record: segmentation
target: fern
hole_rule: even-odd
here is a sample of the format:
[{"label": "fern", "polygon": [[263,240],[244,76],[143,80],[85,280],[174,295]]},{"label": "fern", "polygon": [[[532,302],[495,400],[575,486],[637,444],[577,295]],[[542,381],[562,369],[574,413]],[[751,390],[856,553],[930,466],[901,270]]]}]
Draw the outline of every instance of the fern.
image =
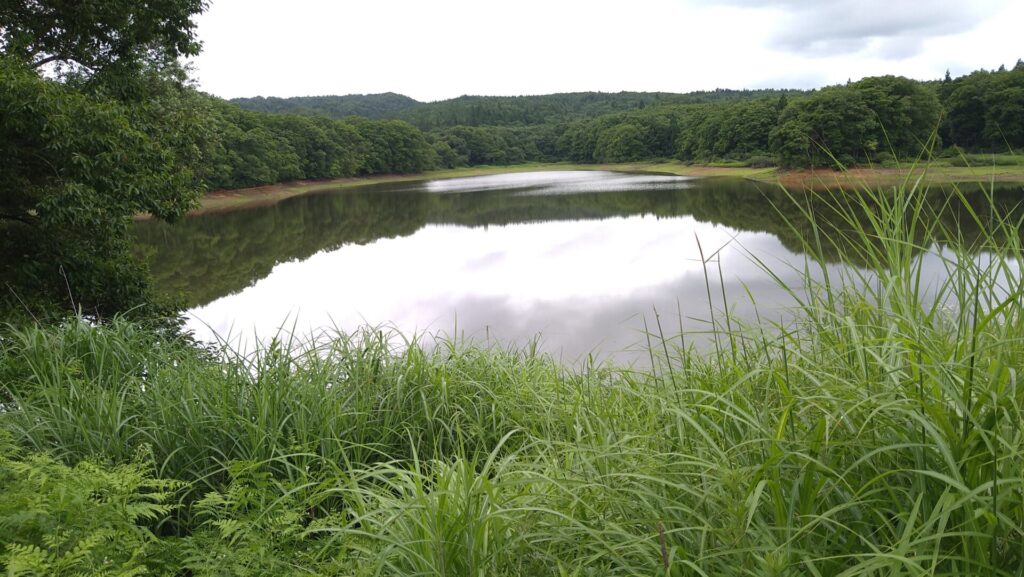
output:
[{"label": "fern", "polygon": [[104,575],[129,577],[146,573],[160,551],[156,537],[143,523],[152,523],[166,518],[173,508],[169,502],[183,482],[151,479],[143,462],[109,467],[86,461],[70,467],[45,454],[26,454],[15,448],[6,436],[0,436],[0,568],[11,576],[90,577]]},{"label": "fern", "polygon": [[306,478],[301,485],[275,479],[256,462],[242,461],[229,465],[230,482],[225,489],[208,493],[194,504],[196,517],[201,520],[200,528],[183,541],[184,567],[195,577],[279,575],[353,575],[353,563],[337,548],[325,549],[323,541],[312,535],[321,533],[310,531],[315,523],[312,513],[323,498],[318,485]]}]

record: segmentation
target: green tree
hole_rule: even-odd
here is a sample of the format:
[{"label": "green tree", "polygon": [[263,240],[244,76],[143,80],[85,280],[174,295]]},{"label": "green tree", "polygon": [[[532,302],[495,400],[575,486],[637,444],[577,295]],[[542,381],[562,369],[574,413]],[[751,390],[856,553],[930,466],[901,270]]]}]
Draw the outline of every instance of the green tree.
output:
[{"label": "green tree", "polygon": [[441,136],[458,158],[458,163],[468,165],[502,165],[522,161],[522,152],[514,153],[511,145],[499,129],[492,127],[458,126],[440,132]]},{"label": "green tree", "polygon": [[[0,165],[0,250],[5,256],[0,265],[0,306],[8,310],[51,311],[74,307],[100,317],[121,310],[153,311],[145,269],[128,252],[127,228],[133,215],[146,211],[161,219],[175,219],[193,206],[202,190],[201,121],[173,60],[198,51],[191,19],[204,5],[194,0],[171,0],[160,2],[38,0],[0,5]],[[59,80],[45,79],[40,73],[55,65]]]},{"label": "green tree", "polygon": [[1007,85],[991,91],[985,98],[988,102],[985,112],[985,123],[982,135],[992,150],[1015,150],[1019,152],[1024,146],[1024,69],[1019,73],[1022,81],[1014,85]]},{"label": "green tree", "polygon": [[954,144],[966,150],[1002,152],[1024,148],[1024,67],[1016,66],[1011,70],[996,72],[978,71],[954,80],[944,94],[943,103],[946,109],[943,133],[949,144]]},{"label": "green tree", "polygon": [[946,101],[946,122],[945,133],[950,142],[964,148],[971,149],[977,148],[983,145],[982,135],[985,127],[985,112],[984,94],[985,90],[980,79],[974,80],[968,80],[954,83],[959,85],[954,88]]},{"label": "green tree", "polygon": [[853,84],[852,88],[861,95],[866,106],[873,112],[882,133],[875,136],[878,151],[887,151],[900,158],[912,157],[921,153],[938,127],[941,114],[941,106],[935,92],[925,87],[920,83],[902,77],[890,76],[866,78]]},{"label": "green tree", "polygon": [[598,135],[598,123],[594,121],[578,121],[569,125],[557,141],[557,147],[562,157],[577,162],[594,162],[594,151]]},{"label": "green tree", "polygon": [[360,174],[409,173],[419,172],[435,166],[437,161],[434,150],[427,142],[422,132],[406,122],[394,120],[374,121],[358,118],[352,118],[345,121],[357,131],[364,141],[363,163],[360,167]]},{"label": "green tree", "polygon": [[594,153],[594,159],[599,162],[621,162],[638,160],[647,156],[648,151],[643,142],[643,132],[637,125],[629,123],[622,123],[601,132],[597,140]]},{"label": "green tree", "polygon": [[157,61],[166,65],[179,57],[198,54],[200,46],[195,36],[193,17],[205,9],[206,0],[163,0],[155,2],[139,2],[132,0],[34,0],[21,2],[5,2],[0,5],[0,51],[34,69],[52,64],[74,72],[83,71],[88,74],[116,71],[119,76],[133,76],[143,67]]},{"label": "green tree", "polygon": [[772,133],[772,147],[777,153],[782,166],[833,166],[836,160],[847,165],[866,159],[867,155],[877,149],[878,144],[879,124],[874,114],[858,91],[846,86],[838,86],[824,89],[807,98],[790,103],[780,116],[779,124]]},{"label": "green tree", "polygon": [[995,151],[1020,150],[1024,145],[1024,66],[1017,65],[1010,71],[992,75],[984,90],[984,127],[982,134],[986,148]]}]

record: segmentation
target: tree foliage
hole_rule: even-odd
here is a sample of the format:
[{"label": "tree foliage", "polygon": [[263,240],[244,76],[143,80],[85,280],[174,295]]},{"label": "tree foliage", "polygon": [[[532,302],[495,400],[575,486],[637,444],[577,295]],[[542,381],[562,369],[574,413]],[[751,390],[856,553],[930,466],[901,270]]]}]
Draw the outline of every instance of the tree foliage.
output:
[{"label": "tree foliage", "polygon": [[931,135],[938,129],[941,111],[937,95],[920,84],[901,77],[871,77],[846,86],[830,87],[787,105],[780,115],[778,126],[772,136],[772,145],[782,166],[833,166],[836,160],[845,165],[870,162],[882,154],[902,158],[913,158],[928,148]]},{"label": "tree foliage", "polygon": [[424,104],[409,97],[393,93],[381,94],[357,94],[341,96],[313,96],[286,98],[270,97],[234,98],[230,102],[244,109],[261,112],[312,116],[322,116],[335,119],[341,119],[352,116],[375,119],[395,118],[407,111]]},{"label": "tree foliage", "polygon": [[696,92],[688,94],[642,93],[582,93],[510,97],[465,96],[441,102],[421,103],[390,94],[280,99],[238,99],[233,102],[255,110],[331,116],[358,114],[356,106],[366,110],[365,117],[404,119],[425,131],[439,166],[499,165],[530,161],[607,162],[675,158],[688,162],[735,161],[791,167],[834,166],[837,160],[847,165],[916,157],[929,147],[955,145],[970,151],[1004,151],[1024,146],[1024,64],[1008,71],[978,72],[964,77],[931,83],[894,76],[871,77],[855,82],[810,91],[778,90]]},{"label": "tree foliage", "polygon": [[164,219],[175,219],[192,207],[203,190],[202,123],[192,105],[193,97],[181,83],[183,74],[175,59],[199,52],[192,18],[205,7],[203,0],[164,0],[142,3],[125,0],[36,0],[0,4],[0,163],[0,248],[6,256],[0,266],[1,306],[31,313],[76,308],[97,316],[152,304],[144,268],[129,255],[126,227],[133,215],[144,211]]},{"label": "tree foliage", "polygon": [[396,120],[372,120],[356,117],[339,120],[324,117],[253,112],[212,97],[193,93],[208,130],[208,139],[204,141],[202,151],[205,183],[213,190],[257,186],[291,180],[332,178],[385,173],[411,173],[433,168],[437,165],[437,154],[423,133],[407,123]]},{"label": "tree foliage", "polygon": [[944,84],[942,91],[945,101],[946,114],[943,130],[944,137],[950,143],[971,151],[996,151],[1019,150],[1024,147],[1024,66],[1019,63],[1012,70],[999,72],[979,71]]},{"label": "tree foliage", "polygon": [[118,68],[121,74],[136,72],[138,67],[156,60],[166,64],[181,56],[192,56],[199,52],[200,46],[195,36],[193,16],[205,8],[206,0],[161,0],[142,3],[130,0],[30,0],[22,2],[4,2],[0,7],[0,47],[6,55],[18,59],[34,69],[53,63],[92,73]]},{"label": "tree foliage", "polygon": [[161,83],[145,102],[127,103],[83,92],[43,78],[12,59],[0,59],[0,160],[5,168],[0,175],[0,245],[6,256],[0,266],[0,281],[5,285],[3,299],[18,301],[34,300],[59,306],[78,307],[100,315],[150,302],[142,266],[128,256],[127,227],[133,214],[146,211],[164,219],[173,219],[192,207],[202,190],[193,130],[198,121],[181,89]]}]

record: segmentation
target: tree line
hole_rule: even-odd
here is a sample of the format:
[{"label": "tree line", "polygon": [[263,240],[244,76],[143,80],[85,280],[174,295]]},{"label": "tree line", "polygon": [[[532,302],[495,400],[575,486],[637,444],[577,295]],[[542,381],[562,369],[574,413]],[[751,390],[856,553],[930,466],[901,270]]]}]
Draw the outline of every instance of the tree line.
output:
[{"label": "tree line", "polygon": [[239,99],[229,102],[185,88],[179,92],[184,104],[203,120],[199,171],[208,190],[250,187],[292,180],[418,172],[436,168],[545,162],[607,163],[667,159],[698,163],[733,162],[749,166],[779,166],[791,168],[888,163],[954,147],[973,152],[1011,151],[1024,147],[1024,63],[1010,70],[982,71],[940,82],[921,82],[895,76],[871,77],[855,82],[809,91],[720,91],[675,95],[659,93],[587,93],[518,97],[464,97],[437,103],[420,103],[396,94],[325,97]]},{"label": "tree line", "polygon": [[321,179],[389,173],[415,173],[437,166],[436,154],[421,131],[401,120],[373,120],[354,116],[339,120],[318,116],[260,113],[244,110],[232,104],[197,93],[188,96],[197,100],[196,107],[202,107],[206,121],[203,155],[204,182],[209,189],[248,187],[299,179]]},{"label": "tree line", "polygon": [[[725,90],[677,95],[658,93],[586,93],[514,97],[463,97],[435,103],[414,103],[381,115],[404,120],[421,130],[436,154],[435,167],[450,167],[542,161],[608,162],[667,159],[701,163],[727,161],[794,168],[892,162],[919,155],[924,151],[1011,152],[1024,146],[1024,64],[1020,60],[1014,69],[976,72],[954,79],[926,83],[895,76],[871,77],[855,82],[808,91],[782,90],[734,91]],[[349,103],[354,97],[318,97],[302,99],[236,100],[239,105],[265,111],[293,113],[311,117],[336,115],[351,108],[330,103]],[[363,106],[371,96],[358,96]],[[396,95],[381,95],[386,103]]]},{"label": "tree line", "polygon": [[796,93],[800,91],[771,89],[751,90],[716,89],[682,94],[671,93],[623,92],[614,93],[586,92],[523,96],[463,96],[447,100],[429,103],[420,102],[405,96],[389,93],[371,95],[315,96],[285,98],[269,97],[235,98],[229,101],[245,109],[263,112],[329,116],[336,119],[354,115],[370,118],[392,118],[405,120],[425,131],[455,126],[519,126],[555,123],[668,104],[722,102],[748,99],[762,95]]},{"label": "tree line", "polygon": [[673,159],[697,163],[732,161],[755,166],[780,166],[788,168],[867,164],[886,164],[920,155],[926,151],[1010,152],[1024,148],[1024,62],[1010,70],[980,71],[957,79],[928,83],[894,76],[870,77],[856,82],[800,93],[752,94],[745,98],[718,101],[660,105],[562,122],[517,126],[456,126],[430,130],[427,135],[456,152],[439,158],[447,166],[513,163],[523,161],[623,162],[659,159]]}]

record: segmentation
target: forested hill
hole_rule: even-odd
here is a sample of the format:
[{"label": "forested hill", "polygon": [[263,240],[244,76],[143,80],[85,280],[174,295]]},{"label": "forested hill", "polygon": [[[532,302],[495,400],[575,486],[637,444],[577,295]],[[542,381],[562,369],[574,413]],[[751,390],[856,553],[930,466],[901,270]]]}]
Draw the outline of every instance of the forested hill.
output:
[{"label": "forested hill", "polygon": [[802,91],[790,90],[735,90],[719,89],[681,94],[657,92],[620,92],[616,93],[586,92],[523,96],[461,96],[457,98],[429,103],[422,103],[407,97],[392,93],[360,95],[279,98],[273,97],[238,98],[230,101],[245,109],[261,112],[321,115],[337,119],[351,116],[402,119],[424,130],[460,126],[527,126],[595,117],[611,113],[632,111],[665,105],[712,103],[754,99],[767,96],[798,95]]},{"label": "forested hill", "polygon": [[1010,69],[980,70],[961,77],[924,82],[897,76],[872,77],[814,90],[709,91],[684,94],[623,92],[613,94],[592,92],[510,97],[467,96],[426,104],[396,94],[244,99],[229,103],[208,97],[209,121],[220,141],[208,149],[204,174],[210,188],[250,186],[300,178],[320,178],[472,165],[506,165],[532,161],[619,162],[674,158],[686,162],[795,167],[871,164],[886,165],[917,157],[925,150],[956,157],[962,152],[1012,152],[1024,149],[1024,61]]},{"label": "forested hill", "polygon": [[395,118],[403,112],[423,105],[424,104],[406,96],[389,92],[380,94],[356,94],[341,96],[310,96],[286,98],[274,97],[265,97],[237,98],[230,101],[244,109],[260,112],[275,113],[289,113],[307,115],[321,115],[338,119],[350,116],[359,116],[372,119]]}]

